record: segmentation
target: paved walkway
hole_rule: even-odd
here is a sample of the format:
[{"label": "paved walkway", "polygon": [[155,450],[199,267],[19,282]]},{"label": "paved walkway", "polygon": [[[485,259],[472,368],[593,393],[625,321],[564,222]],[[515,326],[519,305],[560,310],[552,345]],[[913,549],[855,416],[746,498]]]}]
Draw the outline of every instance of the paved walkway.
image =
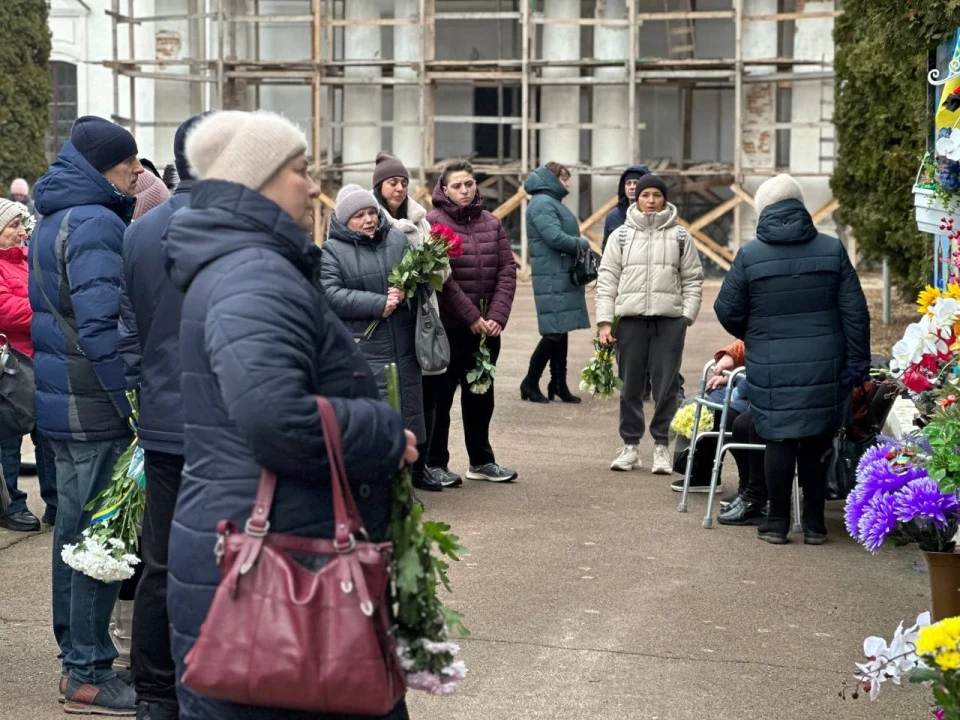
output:
[{"label": "paved walkway", "polygon": [[[427,497],[429,515],[451,522],[470,552],[451,573],[456,592],[450,602],[464,611],[474,636],[462,644],[471,675],[454,698],[410,697],[411,716],[421,720],[768,720],[925,718],[928,693],[919,688],[884,688],[879,702],[842,700],[837,696],[867,634],[891,635],[900,619],[910,620],[929,603],[922,558],[915,548],[891,549],[873,558],[844,536],[841,506],[827,510],[831,542],[819,549],[795,543],[777,548],[755,540],[753,528],[701,529],[705,497],[693,496],[690,514],[679,514],[667,479],[640,472],[616,475],[606,468],[617,448],[617,401],[543,406],[521,403],[517,389],[537,337],[530,285],[521,288],[501,357],[493,440],[500,462],[520,469],[520,482],[505,486],[475,483]],[[62,716],[55,695],[58,667],[49,619],[50,533],[23,539],[0,529],[0,717],[12,720],[51,720]],[[689,333],[683,367],[690,390],[713,351],[728,341],[711,311],[716,285],[709,287],[700,320]],[[591,355],[589,331],[571,337],[571,380]],[[463,470],[464,450],[459,442],[452,447],[454,469]],[[651,445],[643,444],[644,461],[649,468]],[[29,484],[32,500],[37,498],[35,481]]]}]

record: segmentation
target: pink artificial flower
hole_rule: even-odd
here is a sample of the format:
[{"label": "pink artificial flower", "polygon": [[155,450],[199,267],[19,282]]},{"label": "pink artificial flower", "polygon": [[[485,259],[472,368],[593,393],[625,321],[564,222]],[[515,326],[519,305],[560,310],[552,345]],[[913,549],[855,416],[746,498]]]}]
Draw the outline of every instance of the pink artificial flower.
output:
[{"label": "pink artificial flower", "polygon": [[930,712],[936,720],[944,720],[945,712],[943,709],[938,708]]},{"label": "pink artificial flower", "polygon": [[456,691],[457,679],[446,681],[440,676],[428,671],[419,671],[412,673],[406,675],[406,684],[409,689],[421,690],[430,694],[443,696],[452,694]]}]

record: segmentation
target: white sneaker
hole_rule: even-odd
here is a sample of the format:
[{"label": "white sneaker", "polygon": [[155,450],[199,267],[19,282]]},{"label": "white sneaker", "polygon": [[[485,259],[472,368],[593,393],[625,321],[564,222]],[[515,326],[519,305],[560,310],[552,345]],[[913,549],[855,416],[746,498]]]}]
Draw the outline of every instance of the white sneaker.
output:
[{"label": "white sneaker", "polygon": [[621,448],[617,457],[611,464],[610,469],[616,471],[630,471],[636,469],[640,469],[642,466],[637,445],[626,445]]},{"label": "white sneaker", "polygon": [[656,445],[654,449],[653,465],[651,470],[653,474],[662,475],[671,475],[673,471],[669,448],[665,445]]}]

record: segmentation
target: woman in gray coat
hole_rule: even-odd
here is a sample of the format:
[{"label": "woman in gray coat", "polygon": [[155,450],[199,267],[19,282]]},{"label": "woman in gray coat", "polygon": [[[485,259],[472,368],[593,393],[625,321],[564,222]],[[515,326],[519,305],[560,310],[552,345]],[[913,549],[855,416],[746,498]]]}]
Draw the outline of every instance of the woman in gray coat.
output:
[{"label": "woman in gray coat", "polygon": [[[405,301],[401,289],[389,287],[388,276],[393,266],[399,262],[408,243],[402,231],[391,227],[372,192],[350,183],[340,190],[328,237],[321,255],[321,283],[335,313],[353,333],[359,348],[371,367],[382,395],[386,396],[385,367],[393,362],[398,366],[401,407],[406,427],[416,435],[418,444],[425,443],[426,437],[422,393],[422,373],[417,359],[415,341],[416,313]],[[424,489],[441,489],[433,482],[426,486],[415,476],[413,484]],[[365,333],[375,319],[380,321],[368,338]]]},{"label": "woman in gray coat", "polygon": [[[573,284],[570,273],[579,255],[589,250],[588,241],[580,236],[578,219],[561,201],[569,193],[570,171],[565,167],[553,161],[535,170],[524,183],[524,188],[532,197],[529,203],[526,218],[531,260],[531,270],[539,331],[542,337],[530,360],[528,373],[521,384],[521,399],[545,404],[557,396],[565,403],[579,403],[580,399],[570,393],[567,383],[568,332],[591,327],[585,296],[585,287]],[[549,361],[551,377],[546,398],[540,391],[539,380]]]}]

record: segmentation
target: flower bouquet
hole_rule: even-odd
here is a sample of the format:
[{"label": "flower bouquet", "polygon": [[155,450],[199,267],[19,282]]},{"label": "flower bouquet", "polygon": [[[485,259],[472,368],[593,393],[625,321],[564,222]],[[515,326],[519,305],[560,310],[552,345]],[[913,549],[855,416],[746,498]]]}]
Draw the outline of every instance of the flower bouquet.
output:
[{"label": "flower bouquet", "polygon": [[[132,577],[139,560],[136,554],[138,546],[138,534],[142,521],[145,505],[144,491],[145,479],[143,452],[135,437],[128,449],[121,455],[114,467],[111,483],[83,508],[94,512],[89,525],[83,532],[83,539],[80,543],[63,545],[61,556],[63,562],[76,571],[105,583],[120,581]],[[131,409],[131,423],[135,431],[139,413],[136,392],[128,391],[127,396]]]},{"label": "flower bouquet", "polygon": [[901,340],[893,346],[891,368],[894,377],[900,380],[912,394],[916,395],[940,387],[948,373],[957,374],[957,352],[960,348],[958,333],[960,329],[960,285],[950,283],[944,291],[929,286],[918,296],[918,310],[923,315],[919,321],[908,326]]},{"label": "flower bouquet", "polygon": [[[615,350],[613,345],[604,345],[599,342],[599,329],[593,341],[594,347],[594,359],[581,371],[580,389],[599,399],[604,400],[610,398],[615,391],[623,391],[623,382],[616,374],[613,369]],[[620,318],[615,318],[611,328],[611,332],[615,337]]]},{"label": "flower bouquet", "polygon": [[[393,545],[393,584],[396,622],[397,652],[409,688],[422,690],[435,695],[447,695],[454,692],[459,681],[467,675],[465,662],[456,659],[460,647],[450,639],[453,633],[463,637],[469,634],[462,621],[462,614],[445,606],[437,594],[439,584],[451,592],[447,571],[449,566],[443,557],[457,561],[464,550],[447,523],[423,520],[423,506],[414,503],[411,471],[407,466],[397,475],[394,485],[389,537]],[[395,364],[386,368],[389,401],[398,412],[400,407],[398,373]]]},{"label": "flower bouquet", "polygon": [[[883,638],[869,637],[864,642],[865,662],[856,664],[856,687],[852,694],[853,699],[858,699],[861,690],[869,693],[871,700],[877,699],[881,684],[888,680],[899,686],[904,676],[913,684],[930,684],[935,706],[930,715],[937,720],[960,720],[960,617],[951,617],[931,625],[929,613],[921,613],[913,626],[904,631],[902,622],[888,645]],[[846,697],[844,690],[840,696]]]},{"label": "flower bouquet", "polygon": [[845,520],[848,533],[871,553],[878,553],[888,536],[899,546],[916,542],[924,552],[953,552],[955,544],[953,539],[960,525],[960,502],[955,491],[945,489],[927,472],[932,451],[925,439],[906,436],[899,440],[887,438],[865,452],[858,466],[858,483],[848,496],[845,509]]},{"label": "flower bouquet", "polygon": [[[679,435],[688,439],[692,439],[695,418],[697,407],[697,403],[690,402],[678,409],[670,425],[670,429]],[[701,412],[698,427],[698,433],[708,432],[713,429],[714,421],[713,413],[708,409],[704,408]]]},{"label": "flower bouquet", "polygon": [[[430,235],[419,248],[406,247],[399,263],[393,266],[388,276],[388,286],[403,290],[407,302],[413,298],[420,286],[427,286],[437,293],[441,290],[444,282],[443,272],[450,269],[450,259],[462,256],[462,238],[450,228],[439,223],[432,225]],[[365,337],[370,338],[380,322],[380,318],[376,318],[367,328],[364,333]]]},{"label": "flower bouquet", "polygon": [[[478,352],[474,353],[475,367],[466,375],[470,390],[473,394],[482,395],[490,390],[497,375],[497,369],[492,360],[490,352],[486,345],[487,336],[484,332],[481,336]],[[486,302],[481,299],[481,316],[486,318]]]}]

